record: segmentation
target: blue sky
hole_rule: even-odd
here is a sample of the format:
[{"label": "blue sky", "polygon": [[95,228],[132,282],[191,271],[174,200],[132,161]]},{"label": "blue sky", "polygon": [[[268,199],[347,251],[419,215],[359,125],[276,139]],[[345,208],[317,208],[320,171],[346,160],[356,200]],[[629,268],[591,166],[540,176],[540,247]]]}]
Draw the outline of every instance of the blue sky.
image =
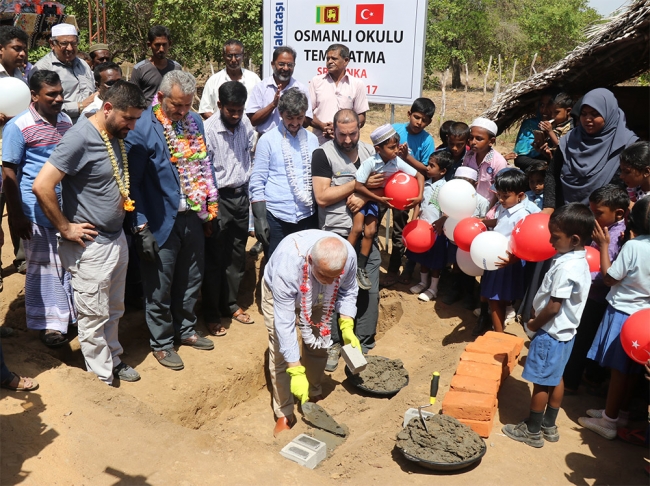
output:
[{"label": "blue sky", "polygon": [[627,3],[626,0],[589,0],[588,2],[590,6],[600,13],[602,15],[608,15],[614,11],[617,8],[625,3]]}]

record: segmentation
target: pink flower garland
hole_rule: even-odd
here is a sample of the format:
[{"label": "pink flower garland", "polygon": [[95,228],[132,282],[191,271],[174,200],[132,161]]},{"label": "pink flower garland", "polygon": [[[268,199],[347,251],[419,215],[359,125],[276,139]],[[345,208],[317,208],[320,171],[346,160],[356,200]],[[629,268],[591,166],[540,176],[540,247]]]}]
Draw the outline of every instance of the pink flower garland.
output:
[{"label": "pink flower garland", "polygon": [[[307,344],[317,348],[323,348],[328,347],[331,340],[331,323],[340,284],[340,275],[333,284],[333,288],[331,298],[327,305],[323,310],[323,314],[319,323],[314,323],[311,318],[312,310],[312,289],[309,279],[309,265],[306,260],[303,267],[303,281],[300,287],[301,294],[300,315],[300,324],[303,341]],[[316,327],[319,331],[319,337],[315,336],[312,328]]]}]

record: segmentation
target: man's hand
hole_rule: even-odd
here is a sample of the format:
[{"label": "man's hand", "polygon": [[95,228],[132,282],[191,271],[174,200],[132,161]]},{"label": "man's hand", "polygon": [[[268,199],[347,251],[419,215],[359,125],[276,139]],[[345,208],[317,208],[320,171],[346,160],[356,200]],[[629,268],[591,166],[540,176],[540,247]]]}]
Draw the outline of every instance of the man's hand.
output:
[{"label": "man's hand", "polygon": [[94,225],[87,223],[75,224],[77,223],[69,223],[60,230],[61,236],[67,240],[76,242],[85,248],[85,242],[89,242],[94,241],[94,236],[97,236],[98,232],[94,230]]},{"label": "man's hand", "polygon": [[159,251],[159,246],[149,227],[147,226],[135,235],[135,239],[136,249],[140,257],[145,261],[154,262],[156,261],[156,256]]},{"label": "man's hand", "polygon": [[371,173],[366,182],[365,185],[368,189],[375,189],[382,188],[385,181],[385,175],[382,173]]},{"label": "man's hand", "polygon": [[287,374],[291,377],[290,386],[291,393],[303,404],[309,400],[309,383],[305,373],[305,366],[293,366],[286,369]]},{"label": "man's hand", "polygon": [[8,120],[8,117],[2,113],[0,113],[0,126],[5,124]]},{"label": "man's hand", "polygon": [[354,333],[354,322],[352,318],[346,317],[342,317],[338,320],[342,338],[345,345],[349,344],[358,349],[361,350],[360,342],[358,338]]},{"label": "man's hand", "polygon": [[270,238],[270,228],[268,224],[267,217],[266,205],[265,201],[259,201],[257,202],[253,202],[251,206],[254,217],[254,225],[255,235],[257,239],[263,246],[268,247]]},{"label": "man's hand", "polygon": [[367,200],[361,196],[355,193],[354,193],[347,197],[346,205],[349,210],[354,214],[358,213],[362,208],[366,204]]},{"label": "man's hand", "polygon": [[282,85],[278,85],[278,88],[274,96],[273,102],[272,103],[275,108],[277,108],[282,91]]},{"label": "man's hand", "polygon": [[334,139],[333,122],[322,123],[321,131],[322,131],[324,136],[329,139]]},{"label": "man's hand", "polygon": [[21,212],[23,211],[18,211],[19,214],[17,214],[9,218],[11,223],[12,228],[21,239],[26,240],[31,239],[32,233],[32,224],[30,220]]}]

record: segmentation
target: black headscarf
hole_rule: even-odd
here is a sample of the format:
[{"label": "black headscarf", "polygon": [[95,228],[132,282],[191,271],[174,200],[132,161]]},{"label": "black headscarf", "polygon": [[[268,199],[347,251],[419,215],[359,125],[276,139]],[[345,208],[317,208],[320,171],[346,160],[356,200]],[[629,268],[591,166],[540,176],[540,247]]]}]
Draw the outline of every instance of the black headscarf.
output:
[{"label": "black headscarf", "polygon": [[611,182],[619,166],[619,156],[624,148],[638,140],[637,136],[626,127],[626,119],[623,112],[619,107],[616,99],[612,92],[603,88],[597,88],[587,93],[582,100],[581,106],[588,105],[597,111],[605,119],[605,126],[600,132],[594,135],[588,135],[580,124],[566,136],[560,139],[559,149],[565,158],[561,173],[561,180],[565,203],[576,202],[587,203],[590,194],[595,190]]}]

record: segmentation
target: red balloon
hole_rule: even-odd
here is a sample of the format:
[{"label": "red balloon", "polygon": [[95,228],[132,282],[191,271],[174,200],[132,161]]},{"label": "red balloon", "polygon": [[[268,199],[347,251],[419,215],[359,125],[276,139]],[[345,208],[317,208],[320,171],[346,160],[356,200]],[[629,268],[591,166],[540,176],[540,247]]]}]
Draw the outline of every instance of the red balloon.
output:
[{"label": "red balloon", "polygon": [[405,247],[413,253],[422,253],[426,252],[432,248],[435,242],[436,236],[431,224],[424,220],[416,219],[408,223],[403,230],[402,236]]},{"label": "red balloon", "polygon": [[554,256],[557,252],[550,243],[550,233],[548,226],[550,215],[542,213],[530,214],[516,224],[512,232],[511,245],[511,250],[513,254],[522,260],[530,262],[538,262],[546,260]]},{"label": "red balloon", "polygon": [[403,172],[398,171],[387,179],[384,191],[385,197],[392,198],[391,204],[396,208],[402,211],[408,203],[407,199],[418,197],[419,193],[419,185],[416,178],[409,175]]},{"label": "red balloon", "polygon": [[623,347],[628,356],[637,363],[646,364],[650,357],[650,307],[636,312],[629,317],[623,324],[620,334],[620,340]]},{"label": "red balloon", "polygon": [[586,254],[586,258],[589,265],[589,272],[600,272],[600,251],[590,246],[585,246]]},{"label": "red balloon", "polygon": [[473,217],[472,217],[462,219],[456,226],[453,235],[455,244],[463,251],[469,251],[472,242],[477,235],[488,230],[487,228],[481,220]]}]

